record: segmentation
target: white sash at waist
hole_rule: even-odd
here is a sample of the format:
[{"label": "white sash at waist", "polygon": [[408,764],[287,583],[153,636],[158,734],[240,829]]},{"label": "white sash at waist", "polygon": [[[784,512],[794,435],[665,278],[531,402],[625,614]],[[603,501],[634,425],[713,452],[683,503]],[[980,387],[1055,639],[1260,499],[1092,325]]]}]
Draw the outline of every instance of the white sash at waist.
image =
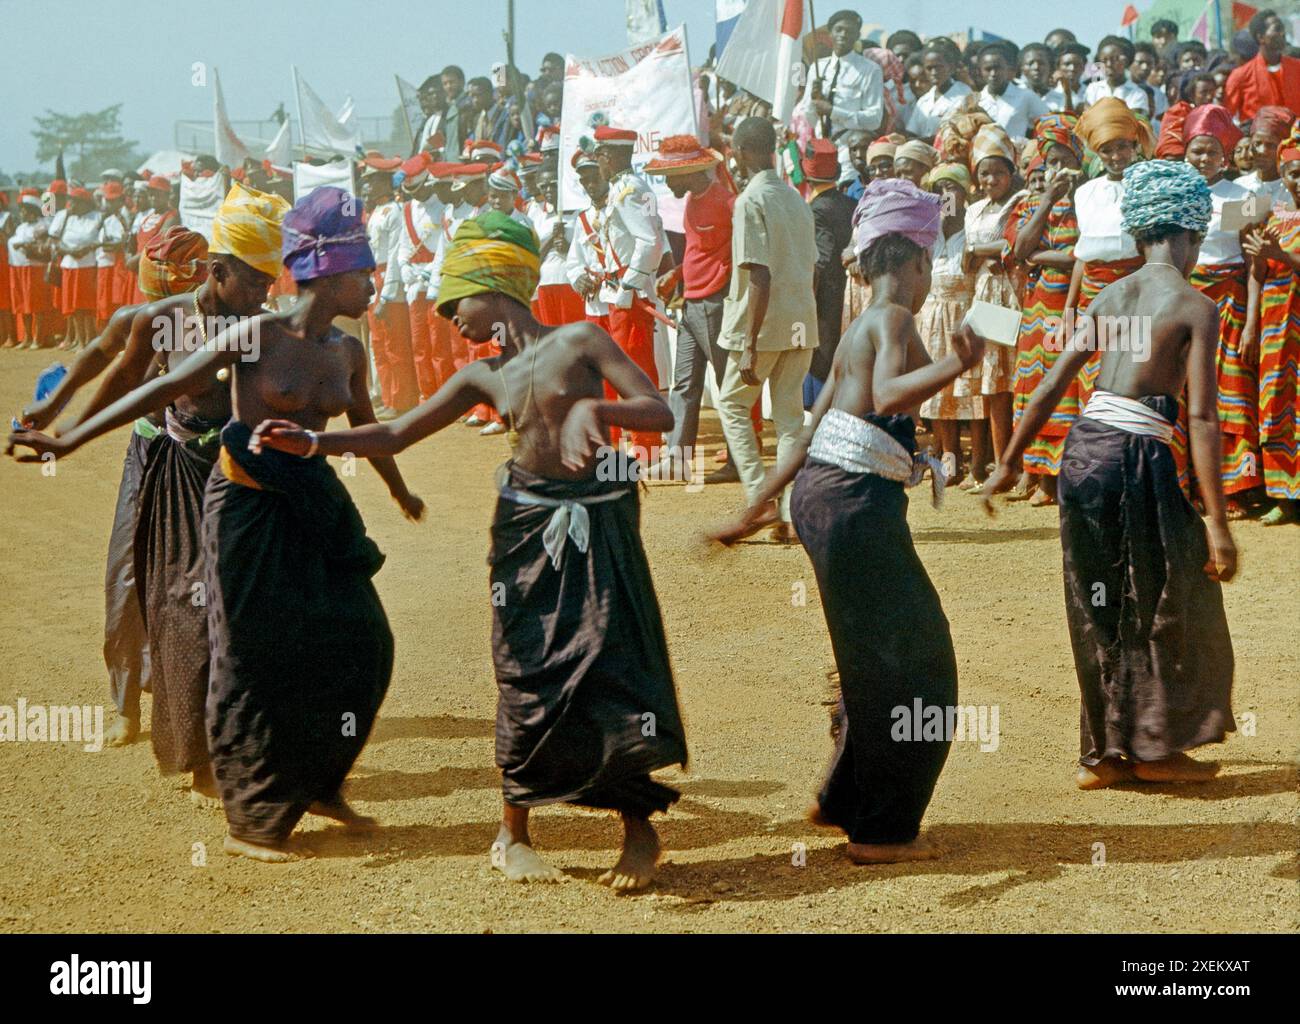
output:
[{"label": "white sash at waist", "polygon": [[1105,391],[1099,390],[1093,392],[1082,416],[1136,435],[1153,437],[1165,444],[1169,444],[1173,434],[1173,424],[1152,409],[1136,400]]},{"label": "white sash at waist", "polygon": [[809,457],[834,465],[850,473],[868,473],[912,487],[919,483],[926,469],[930,468],[932,476],[932,502],[936,508],[941,506],[946,477],[941,462],[927,453],[912,454],[886,431],[864,419],[838,409],[830,409],[825,413],[818,426],[808,450]]}]

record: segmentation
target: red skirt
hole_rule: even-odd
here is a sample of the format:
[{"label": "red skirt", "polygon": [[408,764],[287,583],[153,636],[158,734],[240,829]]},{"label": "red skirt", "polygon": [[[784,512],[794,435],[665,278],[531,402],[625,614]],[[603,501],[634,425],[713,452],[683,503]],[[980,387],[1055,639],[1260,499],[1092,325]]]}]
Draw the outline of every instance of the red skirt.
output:
[{"label": "red skirt", "polygon": [[583,299],[570,285],[564,284],[540,286],[533,304],[536,318],[545,326],[558,326],[582,321],[585,317],[585,305]]},{"label": "red skirt", "polygon": [[116,263],[113,269],[114,287],[114,301],[119,307],[133,303],[137,282],[137,275],[126,267],[125,257],[121,257],[120,262]]},{"label": "red skirt", "polygon": [[96,293],[97,268],[92,266],[83,268],[62,268],[62,281],[61,310],[65,315],[86,311],[92,312],[96,310],[97,291]]},{"label": "red skirt", "polygon": [[51,289],[44,277],[45,265],[37,264],[27,266],[11,267],[12,298],[15,312],[20,315],[32,315],[46,312],[51,309]]},{"label": "red skirt", "polygon": [[119,305],[115,297],[117,279],[114,266],[97,268],[96,287],[96,301],[95,310],[97,322],[107,322]]}]

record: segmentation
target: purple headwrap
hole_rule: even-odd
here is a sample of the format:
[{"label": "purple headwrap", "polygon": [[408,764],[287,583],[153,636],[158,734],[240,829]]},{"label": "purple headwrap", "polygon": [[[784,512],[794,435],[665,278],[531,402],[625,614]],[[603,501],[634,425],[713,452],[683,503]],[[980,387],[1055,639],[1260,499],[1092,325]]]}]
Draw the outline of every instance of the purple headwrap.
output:
[{"label": "purple headwrap", "polygon": [[355,270],[369,270],[377,266],[363,225],[361,201],[346,191],[332,186],[320,186],[296,203],[284,218],[282,247],[284,264],[298,283]]},{"label": "purple headwrap", "polygon": [[855,255],[859,256],[875,242],[886,235],[901,234],[927,251],[932,248],[938,236],[942,219],[942,201],[938,195],[923,191],[905,179],[874,179],[865,189],[853,215]]}]

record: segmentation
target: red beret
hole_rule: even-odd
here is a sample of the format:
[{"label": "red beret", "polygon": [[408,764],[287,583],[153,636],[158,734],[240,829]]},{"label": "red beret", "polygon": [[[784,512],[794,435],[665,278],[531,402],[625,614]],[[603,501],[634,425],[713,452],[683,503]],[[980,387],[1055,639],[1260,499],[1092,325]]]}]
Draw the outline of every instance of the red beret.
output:
[{"label": "red beret", "polygon": [[171,186],[167,179],[160,175],[152,175],[148,181],[148,188],[160,191],[170,192]]},{"label": "red beret", "polygon": [[68,188],[66,181],[59,179],[55,179],[50,182],[47,191],[53,194],[67,194]]}]

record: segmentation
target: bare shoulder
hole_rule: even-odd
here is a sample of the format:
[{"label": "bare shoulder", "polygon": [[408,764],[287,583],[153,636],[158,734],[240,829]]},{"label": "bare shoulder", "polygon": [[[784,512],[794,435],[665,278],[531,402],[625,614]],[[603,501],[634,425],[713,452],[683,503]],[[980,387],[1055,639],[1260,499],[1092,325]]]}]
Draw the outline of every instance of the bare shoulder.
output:
[{"label": "bare shoulder", "polygon": [[538,341],[542,343],[565,348],[577,355],[597,353],[607,346],[613,346],[614,342],[608,333],[595,324],[584,320],[563,325],[553,328]]}]

